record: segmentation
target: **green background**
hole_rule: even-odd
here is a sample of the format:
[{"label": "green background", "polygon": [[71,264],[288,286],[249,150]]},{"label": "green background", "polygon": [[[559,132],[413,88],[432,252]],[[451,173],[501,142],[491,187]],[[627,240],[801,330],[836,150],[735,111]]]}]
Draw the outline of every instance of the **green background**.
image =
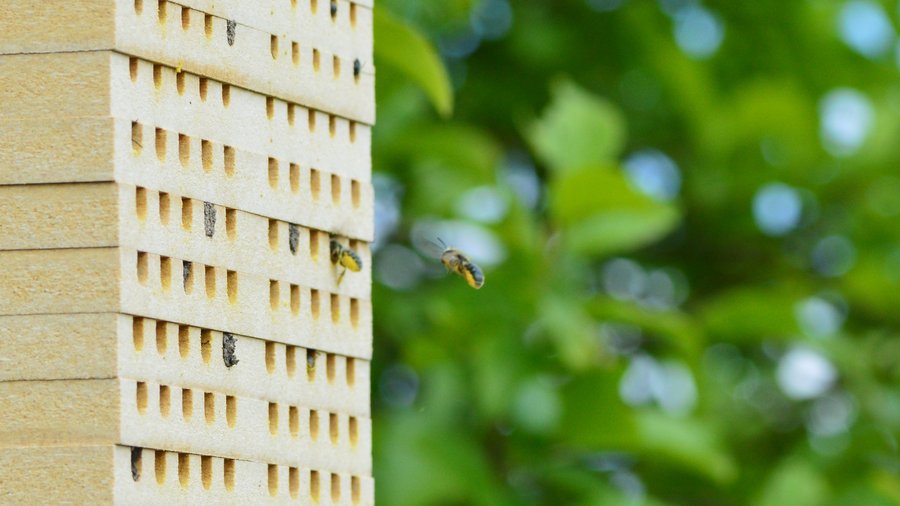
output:
[{"label": "green background", "polygon": [[[900,368],[898,292],[900,285],[900,179],[898,172],[900,109],[895,28],[900,20],[896,2],[803,0],[708,1],[672,0],[377,0],[376,5],[377,126],[373,142],[378,231],[374,257],[375,353],[372,391],[377,501],[386,505],[625,505],[629,504],[752,505],[900,505]],[[438,237],[462,248],[484,269],[488,281],[479,292],[443,273],[432,244]]]}]

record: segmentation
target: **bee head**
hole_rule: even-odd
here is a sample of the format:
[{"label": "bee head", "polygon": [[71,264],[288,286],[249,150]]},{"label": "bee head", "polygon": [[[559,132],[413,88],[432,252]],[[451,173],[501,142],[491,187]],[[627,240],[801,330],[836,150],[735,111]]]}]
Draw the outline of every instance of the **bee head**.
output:
[{"label": "bee head", "polygon": [[330,255],[332,263],[337,263],[340,259],[341,253],[344,247],[336,240],[331,238],[330,243]]},{"label": "bee head", "polygon": [[457,270],[459,265],[463,262],[463,258],[460,252],[452,248],[446,248],[441,255],[440,259],[443,264],[450,270]]}]

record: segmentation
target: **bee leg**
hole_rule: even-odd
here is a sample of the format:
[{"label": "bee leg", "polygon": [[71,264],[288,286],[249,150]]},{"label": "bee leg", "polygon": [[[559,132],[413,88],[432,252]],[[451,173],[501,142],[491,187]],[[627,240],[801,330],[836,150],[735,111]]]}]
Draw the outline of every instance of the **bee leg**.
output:
[{"label": "bee leg", "polygon": [[339,275],[337,281],[337,283],[338,287],[341,283],[343,278],[347,271],[347,270],[348,269],[344,268]]}]

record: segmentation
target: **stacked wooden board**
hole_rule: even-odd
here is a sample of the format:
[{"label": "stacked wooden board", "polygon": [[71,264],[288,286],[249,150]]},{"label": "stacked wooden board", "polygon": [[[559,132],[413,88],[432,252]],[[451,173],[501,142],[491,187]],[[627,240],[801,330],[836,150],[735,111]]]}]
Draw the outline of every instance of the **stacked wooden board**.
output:
[{"label": "stacked wooden board", "polygon": [[[373,504],[369,370],[372,348],[370,243],[373,233],[370,137],[374,116],[374,69],[372,65],[372,6],[370,0],[81,0],[77,2],[7,0],[0,4],[0,413],[0,504],[323,504],[360,505]],[[364,270],[345,275],[330,261],[329,244],[332,239],[357,252]]]}]

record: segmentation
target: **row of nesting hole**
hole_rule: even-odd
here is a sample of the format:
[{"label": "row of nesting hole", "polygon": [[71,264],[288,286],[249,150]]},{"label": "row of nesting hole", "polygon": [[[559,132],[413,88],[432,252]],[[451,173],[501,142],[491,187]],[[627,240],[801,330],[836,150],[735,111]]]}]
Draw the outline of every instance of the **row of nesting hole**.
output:
[{"label": "row of nesting hole", "polygon": [[[267,176],[269,185],[272,190],[278,190],[282,180],[288,180],[291,193],[297,194],[300,190],[300,165],[295,163],[284,163],[273,157],[269,157],[267,164]],[[214,146],[211,140],[200,139],[201,165],[204,172],[211,173],[214,168]],[[178,133],[178,149],[180,164],[185,168],[190,167],[192,154],[192,137]],[[235,148],[223,144],[223,167],[226,177],[232,178],[236,171],[236,157]],[[155,146],[157,157],[162,163],[166,160],[168,131],[157,127],[155,131]],[[320,197],[322,173],[319,169],[309,168],[309,183],[312,200],[318,201]],[[134,156],[139,156],[143,148],[143,125],[137,122],[132,122],[132,143]],[[330,175],[332,203],[339,206],[341,202],[341,177],[335,174]],[[351,179],[351,199],[353,207],[359,208],[361,200],[361,183],[355,179]],[[286,179],[283,174],[284,166],[288,172]]]},{"label": "row of nesting hole", "polygon": [[[225,490],[230,492],[234,490],[237,479],[236,467],[234,459],[222,458],[200,455],[200,478],[204,490],[211,490],[213,479],[213,459],[224,461],[222,479]],[[182,488],[188,488],[191,481],[191,454],[178,453],[177,470],[179,482]],[[164,485],[166,481],[167,464],[166,457],[170,452],[163,450],[147,450],[154,454],[154,473],[157,484]],[[134,481],[141,481],[143,474],[143,448],[133,447],[131,451],[131,473]],[[288,467],[288,490],[291,498],[298,499],[300,490],[300,470],[295,467]],[[309,473],[309,497],[317,503],[320,499],[320,472],[312,469]],[[267,482],[269,494],[274,497],[278,492],[278,465],[269,464],[267,470]],[[336,504],[340,499],[341,491],[340,475],[327,472],[330,476],[331,501]],[[361,481],[359,477],[351,476],[351,498],[354,504],[359,504],[361,492]]]},{"label": "row of nesting hole", "polygon": [[[193,294],[194,272],[201,267],[204,269],[205,291],[208,299],[213,299],[217,296],[216,267],[189,261],[182,261],[182,276],[183,288],[185,295]],[[159,256],[159,270],[161,287],[164,292],[170,291],[172,282],[172,268],[173,258],[166,256]],[[226,270],[226,291],[229,303],[237,304],[239,286],[238,281],[239,273],[232,270]],[[137,251],[136,269],[139,283],[146,286],[149,276],[149,253]],[[318,320],[321,312],[321,290],[309,288],[310,314],[314,320]],[[292,315],[299,316],[300,312],[301,288],[299,284],[289,284],[290,294],[290,310]],[[332,323],[337,324],[341,322],[341,294],[330,293],[331,317]],[[280,307],[280,302],[279,280],[269,280],[270,294],[270,307],[274,311]],[[359,325],[359,299],[350,297],[350,323],[355,328]]]},{"label": "row of nesting hole", "polygon": [[[280,349],[284,349],[284,361],[287,377],[292,378],[296,376],[298,355],[305,356],[307,381],[315,382],[318,357],[324,353],[311,349],[306,349],[297,346],[265,341],[265,366],[267,374],[274,374],[276,370],[277,354],[280,354]],[[155,325],[156,351],[161,355],[165,355],[168,348],[169,323],[161,320],[152,320],[134,316],[132,320],[132,331],[133,345],[136,352],[142,352],[144,345],[145,325]],[[186,360],[190,357],[192,329],[197,327],[178,324],[178,348],[181,359]],[[212,357],[213,331],[201,328],[199,334],[199,343],[200,355],[204,364],[209,365]],[[325,353],[326,375],[328,383],[334,383],[337,372],[337,354]],[[350,387],[355,386],[355,358],[345,356],[345,384]]]},{"label": "row of nesting hole", "polygon": [[[317,125],[316,117],[319,111],[308,107],[304,107],[272,97],[266,97],[266,115],[269,120],[274,118],[276,103],[284,104],[288,126],[294,126],[296,122],[296,108],[305,108],[307,112],[307,125],[310,132],[315,132]],[[187,73],[181,70],[159,64],[153,64],[153,81],[156,89],[161,89],[163,85],[163,71],[176,74],[176,89],[179,95],[183,95],[185,92]],[[206,103],[209,93],[209,82],[212,80],[206,77],[198,76],[198,88],[201,101]],[[223,106],[227,108],[230,104],[231,96],[231,85],[224,83],[219,83],[221,87],[221,98]],[[138,76],[139,59],[135,57],[130,57],[130,75],[132,81],[136,81]],[[338,117],[332,114],[327,114],[329,121],[329,134],[332,138],[336,137]],[[356,121],[348,119],[348,136],[351,143],[356,143]]]},{"label": "row of nesting hole", "polygon": [[[164,291],[170,291],[172,278],[171,267],[172,261],[171,257],[159,256],[160,265],[159,269],[162,287]],[[230,270],[226,270],[226,287],[229,303],[236,304],[238,295],[238,272]],[[205,285],[207,297],[212,300],[216,295],[216,284],[215,273],[216,267],[199,265],[205,270]],[[182,261],[184,294],[189,295],[193,293],[193,282],[194,262]],[[309,289],[310,313],[314,320],[318,320],[320,316],[321,299],[320,290],[316,289]],[[144,252],[138,252],[137,263],[138,279],[141,284],[146,284],[148,276],[148,254]],[[290,292],[290,311],[295,316],[300,315],[300,286],[296,284],[289,284]],[[341,298],[339,294],[331,293],[330,297],[331,311],[331,321],[337,325],[341,320]],[[281,306],[279,280],[270,280],[270,307],[274,312]],[[350,298],[350,323],[354,328],[358,326],[359,318],[359,300],[355,298]]]},{"label": "row of nesting hole", "polygon": [[[321,246],[320,236],[327,236],[329,241],[338,237],[322,231],[297,225],[292,223],[287,223],[288,233],[287,248],[292,256],[296,256],[299,251],[301,229],[307,231],[310,257],[314,263],[319,261],[319,250]],[[206,237],[213,238],[215,234],[215,226],[218,219],[218,209],[213,203],[203,202],[204,224],[203,231]],[[199,201],[186,197],[181,197],[181,224],[183,229],[188,232],[192,231],[194,218],[194,203]],[[143,187],[135,187],[135,213],[138,220],[142,222],[146,221],[148,204],[148,190]],[[157,192],[159,222],[164,226],[168,226],[170,222],[171,208],[171,198],[168,192]],[[224,207],[226,235],[229,241],[236,241],[238,227],[237,210]],[[269,218],[267,235],[269,248],[274,252],[278,252],[281,243],[279,230],[281,221]],[[349,248],[358,254],[360,253],[360,241],[349,239]]]},{"label": "row of nesting hole", "polygon": [[[166,0],[157,0],[157,13],[160,23],[164,24],[168,16],[168,4],[171,3]],[[190,27],[191,8],[174,4],[172,4],[176,7],[181,9],[181,14],[182,28],[187,31]],[[355,29],[357,24],[357,6],[355,2],[348,2],[349,6],[349,20],[351,28]],[[337,22],[339,11],[339,4],[338,0],[329,0],[329,11],[332,22]],[[206,34],[210,38],[213,34],[213,15],[204,13],[204,22]],[[134,7],[136,14],[142,15],[144,7],[144,0],[134,0]],[[318,0],[309,0],[309,11],[315,16],[318,11]],[[290,0],[291,10],[296,10],[298,4],[298,0]]]},{"label": "row of nesting hole", "polygon": [[[216,394],[212,392],[203,392],[203,404],[204,418],[207,425],[214,425],[216,418],[215,408]],[[168,418],[171,413],[171,387],[167,385],[159,385],[159,413],[162,418]],[[193,390],[188,388],[181,388],[182,419],[187,423],[193,418]],[[296,406],[288,406],[288,428],[291,439],[296,439],[300,437],[300,409]],[[136,404],[139,415],[145,415],[148,407],[148,384],[144,382],[136,382]],[[237,397],[226,394],[226,423],[228,428],[234,428],[237,423]],[[268,426],[270,434],[274,436],[279,434],[279,404],[271,402],[268,405]],[[340,439],[338,413],[328,413],[328,424],[327,428],[332,445],[339,445]],[[320,414],[318,410],[310,409],[308,420],[309,438],[314,442],[318,440],[319,434],[319,418]],[[355,448],[358,442],[359,426],[358,418],[349,415],[348,420],[348,437],[350,445]]]},{"label": "row of nesting hole", "polygon": [[[237,22],[230,20],[226,20],[226,42],[232,47],[237,36]],[[182,30],[188,31],[191,25],[192,9],[185,6],[178,6],[181,11]],[[298,68],[301,63],[301,50],[299,42],[291,40],[291,60],[293,65]],[[270,33],[270,46],[269,51],[273,61],[280,57],[279,36]],[[194,11],[204,16],[204,30],[207,38],[212,39],[214,27],[213,21],[214,15]],[[161,25],[165,25],[168,15],[167,5],[171,2],[164,0],[158,0],[158,18]],[[318,48],[312,48],[312,67],[315,74],[321,71],[321,54]],[[341,72],[341,58],[333,54],[332,61],[332,78],[339,79]],[[358,84],[361,72],[362,64],[358,58],[353,60],[353,81]],[[356,5],[351,3],[351,23],[355,29],[356,11]],[[135,9],[139,15],[143,12],[142,0],[135,0]],[[332,1],[333,10],[336,19],[337,3]]]},{"label": "row of nesting hole", "polygon": [[[274,117],[276,104],[284,104],[288,126],[294,126],[296,122],[296,108],[305,108],[307,112],[307,125],[310,132],[315,132],[317,125],[316,117],[319,111],[308,107],[304,107],[272,97],[266,97],[266,117],[270,120]],[[161,89],[163,85],[163,74],[164,68],[168,73],[175,74],[176,89],[179,95],[184,95],[188,73],[178,69],[158,64],[153,64],[153,81],[156,89]],[[198,76],[198,90],[201,101],[206,103],[209,93],[209,82],[212,80],[206,77]],[[219,83],[221,90],[221,99],[224,107],[229,107],[231,98],[231,85],[224,83]],[[140,60],[135,57],[130,57],[130,74],[132,82],[137,80]],[[332,114],[321,112],[329,117],[329,134],[332,138],[336,136],[338,117]],[[348,136],[351,143],[356,142],[356,121],[347,118],[348,130]]]}]

